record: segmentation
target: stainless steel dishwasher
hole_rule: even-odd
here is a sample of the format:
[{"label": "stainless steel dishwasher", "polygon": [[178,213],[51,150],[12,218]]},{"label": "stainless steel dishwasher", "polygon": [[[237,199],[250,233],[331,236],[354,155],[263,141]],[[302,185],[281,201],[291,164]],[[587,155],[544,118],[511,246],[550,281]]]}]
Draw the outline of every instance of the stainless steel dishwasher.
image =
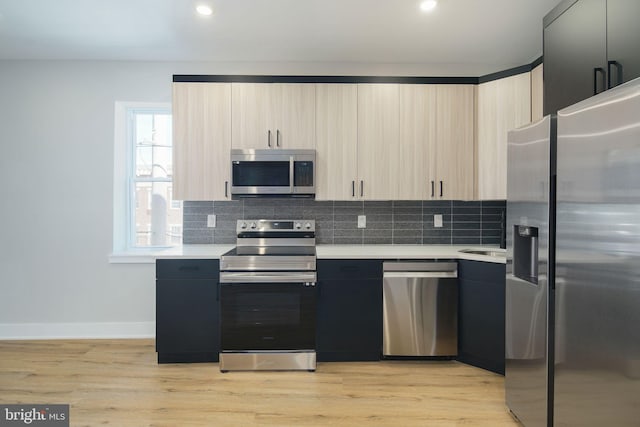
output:
[{"label": "stainless steel dishwasher", "polygon": [[457,262],[383,262],[383,356],[457,356],[457,311],[458,301]]}]

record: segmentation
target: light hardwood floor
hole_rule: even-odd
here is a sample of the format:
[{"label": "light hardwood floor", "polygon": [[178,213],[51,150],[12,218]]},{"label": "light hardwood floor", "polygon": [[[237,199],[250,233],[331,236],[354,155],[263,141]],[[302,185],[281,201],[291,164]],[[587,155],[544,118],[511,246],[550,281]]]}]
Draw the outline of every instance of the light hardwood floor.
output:
[{"label": "light hardwood floor", "polygon": [[216,363],[157,365],[153,340],[72,340],[66,341],[0,341],[0,403],[70,404],[71,426],[98,425],[131,426],[250,426],[254,425],[281,426],[517,426],[504,405],[504,380],[501,376],[456,362],[391,361],[360,363],[319,363],[316,372],[232,372],[221,374]]}]

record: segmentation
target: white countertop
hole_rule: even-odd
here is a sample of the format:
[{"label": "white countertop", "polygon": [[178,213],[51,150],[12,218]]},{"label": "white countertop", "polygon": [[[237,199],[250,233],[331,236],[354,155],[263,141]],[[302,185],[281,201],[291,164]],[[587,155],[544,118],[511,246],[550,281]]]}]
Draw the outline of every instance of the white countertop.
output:
[{"label": "white countertop", "polygon": [[235,247],[233,244],[186,244],[173,247],[148,249],[144,248],[123,252],[112,253],[109,257],[109,262],[114,263],[154,263],[156,259],[202,258],[213,259],[219,259],[221,255]]},{"label": "white countertop", "polygon": [[[482,249],[500,252],[505,251],[492,246],[454,245],[317,245],[317,259],[459,259],[498,263],[506,263],[506,257],[490,256],[458,252],[462,249]],[[187,244],[169,248],[148,249],[110,254],[109,261],[113,263],[153,263],[157,259],[204,258],[219,259],[221,255],[235,247],[235,245],[225,245]]]},{"label": "white countertop", "polygon": [[489,250],[499,252],[505,252],[505,250],[496,247],[465,245],[317,245],[317,255],[318,259],[460,259],[499,263],[506,263],[506,256],[498,257],[458,252],[462,249],[474,249]]}]

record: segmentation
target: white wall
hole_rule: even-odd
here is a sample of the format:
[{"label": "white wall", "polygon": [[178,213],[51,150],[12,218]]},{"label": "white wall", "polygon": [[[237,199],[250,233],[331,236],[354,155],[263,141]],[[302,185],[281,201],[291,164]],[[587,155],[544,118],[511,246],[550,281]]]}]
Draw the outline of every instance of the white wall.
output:
[{"label": "white wall", "polygon": [[170,102],[172,74],[262,74],[443,75],[443,69],[407,64],[403,65],[385,64],[239,63],[235,64],[195,63],[35,61],[0,61],[0,228],[0,338],[63,337],[154,336],[155,303],[154,264],[108,264],[108,255],[112,249],[113,207],[114,105],[116,101],[151,102]]},{"label": "white wall", "polygon": [[0,161],[0,222],[2,226],[0,250],[0,337],[93,336],[152,336],[154,331],[154,264],[123,265],[107,263],[112,246],[114,104],[116,100],[169,102],[172,68],[168,64],[96,62],[0,62],[0,139],[2,146]]}]

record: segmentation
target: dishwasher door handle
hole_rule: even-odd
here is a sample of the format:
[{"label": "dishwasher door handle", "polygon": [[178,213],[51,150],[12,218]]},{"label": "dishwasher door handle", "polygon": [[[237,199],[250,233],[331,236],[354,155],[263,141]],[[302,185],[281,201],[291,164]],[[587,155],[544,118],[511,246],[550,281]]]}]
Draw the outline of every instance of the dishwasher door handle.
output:
[{"label": "dishwasher door handle", "polygon": [[457,278],[457,271],[450,271],[418,272],[413,271],[411,272],[384,272],[383,277],[386,278]]}]

